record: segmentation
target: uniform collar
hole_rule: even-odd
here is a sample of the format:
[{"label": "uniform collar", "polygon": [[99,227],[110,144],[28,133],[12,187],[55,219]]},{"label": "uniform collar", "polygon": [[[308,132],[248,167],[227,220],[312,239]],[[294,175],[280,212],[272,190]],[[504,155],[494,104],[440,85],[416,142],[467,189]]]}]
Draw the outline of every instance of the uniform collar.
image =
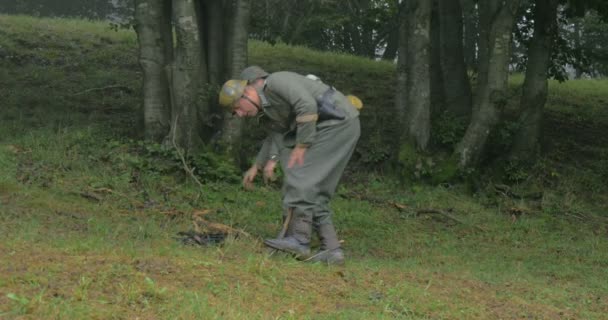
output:
[{"label": "uniform collar", "polygon": [[264,92],[264,91],[266,87],[266,81],[264,81],[264,86],[263,84],[262,88],[256,88],[257,93],[260,98],[261,105],[262,109],[263,109],[270,106],[270,104]]}]

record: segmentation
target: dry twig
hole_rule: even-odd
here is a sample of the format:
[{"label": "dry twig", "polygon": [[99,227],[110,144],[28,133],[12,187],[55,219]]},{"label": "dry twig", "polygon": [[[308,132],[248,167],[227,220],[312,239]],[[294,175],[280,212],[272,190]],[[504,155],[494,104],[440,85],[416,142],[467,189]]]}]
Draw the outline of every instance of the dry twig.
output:
[{"label": "dry twig", "polygon": [[[176,131],[177,121],[179,117],[179,114],[176,116],[172,130],[173,130],[172,137],[172,142],[173,146],[178,154],[185,170],[197,184],[201,189],[202,191],[203,187],[203,186],[199,179],[194,175],[194,169],[189,167],[180,149],[177,145],[175,140],[176,136]],[[199,191],[199,197],[200,195],[201,190]]]},{"label": "dry twig", "polygon": [[108,86],[96,88],[92,88],[79,92],[72,94],[72,96],[75,96],[83,94],[94,91],[100,91],[109,89],[113,89],[117,88],[125,90],[131,90],[131,89],[125,86],[121,85],[110,85]]}]

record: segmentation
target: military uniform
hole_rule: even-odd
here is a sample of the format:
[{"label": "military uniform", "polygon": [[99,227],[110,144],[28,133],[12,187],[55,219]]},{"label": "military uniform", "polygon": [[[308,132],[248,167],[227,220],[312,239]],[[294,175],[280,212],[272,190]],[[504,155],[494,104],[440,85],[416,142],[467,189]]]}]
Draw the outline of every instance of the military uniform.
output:
[{"label": "military uniform", "polygon": [[[271,158],[278,157],[285,173],[283,192],[283,205],[286,210],[291,208],[293,212],[289,235],[305,247],[309,246],[313,223],[317,230],[322,243],[322,249],[329,250],[340,248],[331,218],[332,213],[329,207],[329,202],[335,192],[337,185],[350,158],[360,135],[359,112],[342,93],[322,82],[312,80],[296,73],[283,71],[270,74],[266,79],[263,87],[257,89],[263,111],[261,122],[270,132],[256,158],[256,162],[260,168]],[[292,150],[296,145],[307,146],[303,165],[286,168]],[[321,103],[333,108],[329,114],[325,112],[318,113]]]}]

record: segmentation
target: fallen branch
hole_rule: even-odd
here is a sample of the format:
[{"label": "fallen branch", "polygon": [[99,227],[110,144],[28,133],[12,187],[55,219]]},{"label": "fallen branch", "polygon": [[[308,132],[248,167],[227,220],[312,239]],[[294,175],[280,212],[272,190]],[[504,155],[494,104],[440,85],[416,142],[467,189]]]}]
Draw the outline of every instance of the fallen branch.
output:
[{"label": "fallen branch", "polygon": [[[178,154],[182,163],[184,167],[184,169],[199,186],[202,191],[203,187],[203,186],[199,179],[194,175],[194,169],[189,167],[180,149],[177,145],[175,140],[176,136],[176,131],[177,121],[179,117],[179,114],[176,116],[172,130],[173,130],[172,137],[172,142],[173,146]],[[200,190],[199,192],[199,197],[200,195]]]},{"label": "fallen branch", "polygon": [[514,192],[513,192],[509,186],[501,184],[495,184],[494,187],[496,193],[503,195],[510,198],[517,199],[521,199],[538,200],[542,199],[544,193],[540,192],[535,192],[521,195]]},{"label": "fallen branch", "polygon": [[471,225],[465,222],[442,210],[434,209],[428,209],[424,208],[426,209],[420,209],[415,212],[416,216],[424,214],[436,214],[440,215],[460,224],[470,226],[484,232],[487,232],[487,230],[479,226],[475,225]]},{"label": "fallen branch", "polygon": [[209,210],[197,210],[192,213],[193,223],[194,230],[199,233],[205,232],[205,230],[213,232],[219,232],[229,234],[237,234],[242,235],[248,237],[252,236],[243,230],[231,227],[227,225],[215,222],[212,222],[202,218],[212,212]]},{"label": "fallen branch", "polygon": [[75,96],[87,93],[89,92],[98,91],[117,88],[122,89],[126,91],[130,91],[131,89],[128,87],[121,85],[110,85],[108,86],[96,88],[92,88],[79,92],[73,94],[70,96]]},{"label": "fallen branch", "polygon": [[[354,193],[352,194],[342,194],[341,196],[344,198],[356,198],[359,200],[366,200],[372,203],[387,205],[391,206],[402,212],[406,212],[410,211],[407,205],[396,202]],[[436,209],[418,209],[415,213],[415,215],[430,214],[437,214],[445,217],[451,220],[464,225],[469,225],[468,223],[465,222],[444,211]],[[487,230],[479,226],[474,225],[470,225],[471,226],[481,231],[486,232]],[[448,211],[452,211],[452,209],[448,209]]]}]

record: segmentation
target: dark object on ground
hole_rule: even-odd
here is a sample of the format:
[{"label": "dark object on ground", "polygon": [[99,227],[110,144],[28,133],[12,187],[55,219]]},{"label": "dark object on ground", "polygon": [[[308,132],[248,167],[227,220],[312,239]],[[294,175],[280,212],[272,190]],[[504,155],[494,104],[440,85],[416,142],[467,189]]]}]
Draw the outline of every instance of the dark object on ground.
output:
[{"label": "dark object on ground", "polygon": [[204,246],[217,245],[222,243],[225,239],[227,235],[226,233],[203,233],[190,230],[188,231],[182,231],[177,233],[176,239],[185,245],[199,245]]}]

